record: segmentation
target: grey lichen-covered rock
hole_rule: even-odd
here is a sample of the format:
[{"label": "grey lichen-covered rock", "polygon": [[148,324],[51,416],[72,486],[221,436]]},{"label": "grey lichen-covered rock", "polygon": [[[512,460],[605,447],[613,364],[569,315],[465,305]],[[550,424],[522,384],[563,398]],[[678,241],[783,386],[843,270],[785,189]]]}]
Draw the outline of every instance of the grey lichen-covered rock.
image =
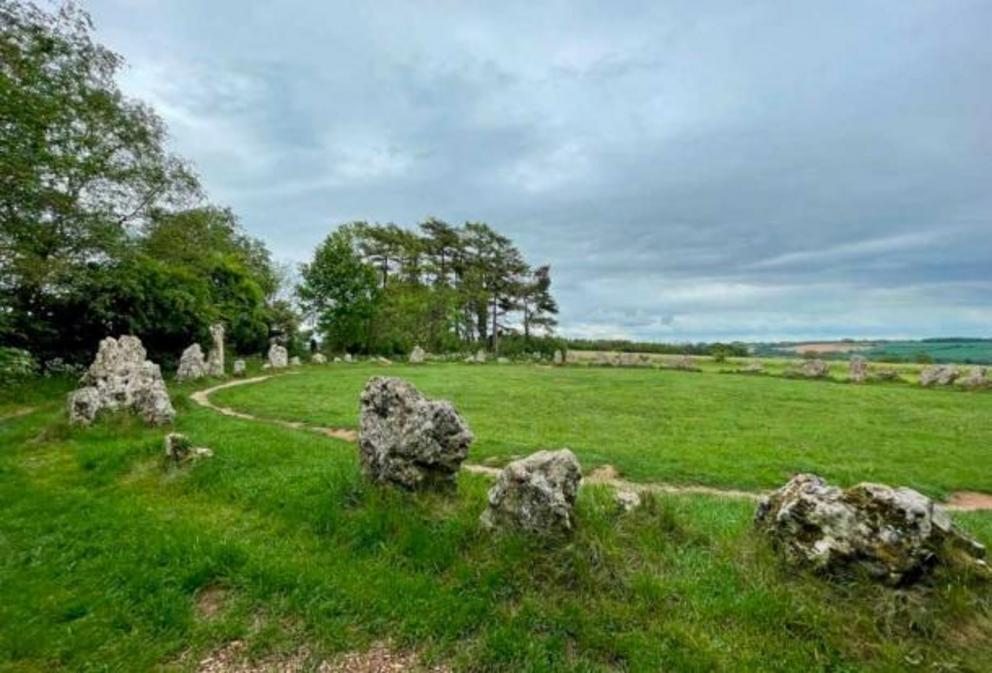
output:
[{"label": "grey lichen-covered rock", "polygon": [[421,364],[425,361],[426,355],[425,351],[418,345],[414,347],[409,356],[409,362],[412,364]]},{"label": "grey lichen-covered rock", "polygon": [[171,433],[165,436],[164,443],[166,459],[177,464],[201,458],[212,457],[213,453],[211,449],[204,447],[193,447],[186,435],[179,433]]},{"label": "grey lichen-covered rock", "polygon": [[210,326],[211,337],[213,342],[208,355],[206,366],[207,372],[210,376],[221,377],[225,375],[225,352],[224,345],[225,329],[223,324],[217,323]]},{"label": "grey lichen-covered rock", "polygon": [[90,424],[101,411],[124,410],[139,414],[148,424],[159,425],[174,421],[175,413],[158,365],[146,360],[146,351],[137,337],[127,335],[116,339],[109,337],[101,341],[98,352],[92,364],[80,381],[81,387],[69,395],[68,408],[70,422],[74,424]]},{"label": "grey lichen-covered rock", "polygon": [[629,512],[641,506],[641,497],[636,491],[624,489],[620,489],[615,492],[614,500],[620,510],[624,512]]},{"label": "grey lichen-covered rock", "polygon": [[541,451],[507,465],[488,494],[488,507],[483,513],[480,520],[483,527],[490,529],[515,529],[543,535],[558,535],[570,533],[574,528],[574,506],[582,476],[581,468],[574,454],[568,448],[555,451]]},{"label": "grey lichen-covered rock", "polygon": [[351,354],[349,353],[345,353],[343,357],[344,361],[345,362],[349,363],[353,362],[353,358]]},{"label": "grey lichen-covered rock", "polygon": [[829,485],[817,475],[800,474],[762,501],[756,513],[756,526],[768,535],[787,561],[829,573],[858,566],[879,580],[896,585],[916,580],[937,560],[963,562],[987,570],[984,547],[956,530],[946,512],[927,497],[911,489],[864,483],[845,489]]},{"label": "grey lichen-covered rock", "polygon": [[316,364],[326,364],[327,361],[326,356],[319,352],[313,354],[311,358],[311,363]]},{"label": "grey lichen-covered rock", "polygon": [[302,362],[299,356],[293,356],[293,357],[289,359],[289,364],[292,366],[301,366]]},{"label": "grey lichen-covered rock", "polygon": [[862,356],[856,355],[851,357],[849,364],[849,378],[851,382],[858,383],[862,383],[866,381],[869,373],[867,360]]},{"label": "grey lichen-covered rock", "polygon": [[488,360],[488,355],[485,350],[480,348],[477,351],[474,357],[474,361],[478,364],[483,364]]},{"label": "grey lichen-covered rock", "polygon": [[242,359],[236,359],[233,364],[233,372],[234,376],[244,376],[246,372],[246,362]]},{"label": "grey lichen-covered rock", "polygon": [[799,367],[797,373],[801,376],[808,378],[823,378],[827,376],[829,372],[829,365],[824,361],[820,359],[811,359],[803,362]]},{"label": "grey lichen-covered rock", "polygon": [[558,365],[562,365],[564,362],[564,358],[563,354],[561,350],[555,350],[553,357],[553,364]]},{"label": "grey lichen-covered rock", "polygon": [[450,402],[426,399],[412,384],[397,378],[375,377],[368,381],[360,397],[359,452],[363,472],[376,483],[391,484],[410,489],[452,486],[474,436]]},{"label": "grey lichen-covered rock", "polygon": [[986,387],[990,385],[990,381],[987,374],[986,367],[976,366],[970,369],[968,373],[957,381],[960,386],[973,389]]},{"label": "grey lichen-covered rock", "polygon": [[268,352],[267,363],[272,369],[288,368],[289,362],[288,353],[285,347],[278,344],[272,344]]},{"label": "grey lichen-covered rock", "polygon": [[935,365],[926,367],[921,371],[919,379],[920,385],[925,387],[935,385],[945,386],[953,383],[959,374],[955,367],[947,365]]},{"label": "grey lichen-covered rock", "polygon": [[336,356],[333,358],[333,362],[335,363],[339,363],[343,362],[342,358],[340,356]]},{"label": "grey lichen-covered rock", "polygon": [[187,381],[200,379],[207,375],[207,367],[202,350],[199,344],[195,343],[185,349],[181,355],[176,375],[177,381]]}]

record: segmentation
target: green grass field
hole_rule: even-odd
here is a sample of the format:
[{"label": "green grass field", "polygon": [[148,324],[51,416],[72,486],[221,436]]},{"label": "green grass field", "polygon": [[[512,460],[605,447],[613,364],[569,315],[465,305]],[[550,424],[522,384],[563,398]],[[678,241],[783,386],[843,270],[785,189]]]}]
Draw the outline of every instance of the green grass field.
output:
[{"label": "green grass field", "polygon": [[[944,567],[919,588],[896,591],[855,578],[819,578],[783,567],[752,529],[753,503],[700,496],[655,497],[634,514],[620,515],[605,488],[586,487],[580,492],[577,534],[569,543],[554,546],[515,536],[493,537],[477,529],[489,481],[463,472],[455,495],[409,494],[371,488],[359,476],[354,445],[318,435],[220,415],[191,403],[189,386],[173,388],[178,430],[215,451],[215,457],[182,470],[162,466],[162,430],[147,429],[131,418],[109,418],[88,429],[68,428],[62,410],[65,385],[53,382],[0,400],[0,497],[0,671],[195,671],[202,657],[239,638],[254,657],[270,658],[307,650],[309,664],[382,641],[461,671],[987,671],[992,651],[992,589],[987,581]],[[371,374],[403,375],[433,395],[449,396],[464,411],[478,438],[469,460],[524,453],[538,447],[570,445],[587,466],[609,461],[632,479],[699,482],[757,488],[776,485],[793,469],[814,469],[845,483],[865,477],[914,484],[936,494],[959,488],[991,488],[988,453],[991,395],[729,375],[640,370],[434,365],[417,368],[333,365],[217,393],[214,401],[259,413],[329,425],[354,425],[358,390]],[[987,544],[992,542],[992,513],[956,514],[957,521]],[[14,418],[8,414],[30,406],[35,412]]]}]

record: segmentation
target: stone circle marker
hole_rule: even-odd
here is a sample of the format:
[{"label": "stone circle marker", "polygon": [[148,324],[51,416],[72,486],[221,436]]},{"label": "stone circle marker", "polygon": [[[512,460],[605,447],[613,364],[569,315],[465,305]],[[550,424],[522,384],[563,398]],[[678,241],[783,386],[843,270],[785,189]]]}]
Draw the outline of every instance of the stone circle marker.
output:
[{"label": "stone circle marker", "polygon": [[555,451],[540,451],[522,459],[511,462],[503,469],[496,483],[488,492],[488,506],[480,518],[481,525],[488,529],[514,529],[542,535],[558,535],[570,533],[574,528],[574,507],[582,475],[581,467],[573,453],[568,448]]},{"label": "stone circle marker", "polygon": [[398,378],[373,377],[367,383],[361,395],[358,448],[362,470],[373,482],[394,485],[409,489],[453,487],[460,465],[465,459],[474,435],[449,401],[428,399],[411,384]]}]

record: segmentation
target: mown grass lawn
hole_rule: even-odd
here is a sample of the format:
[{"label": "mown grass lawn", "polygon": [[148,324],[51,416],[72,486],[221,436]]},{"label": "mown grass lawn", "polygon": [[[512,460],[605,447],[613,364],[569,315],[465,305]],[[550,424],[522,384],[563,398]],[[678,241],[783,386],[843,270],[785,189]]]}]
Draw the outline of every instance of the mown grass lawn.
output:
[{"label": "mown grass lawn", "polygon": [[453,400],[477,436],[469,460],[503,459],[545,448],[570,447],[587,467],[609,462],[632,480],[691,483],[751,489],[775,488],[796,472],[812,471],[844,485],[869,480],[909,486],[939,498],[954,490],[992,491],[992,393],[923,389],[898,382],[863,385],[762,376],[660,370],[502,365],[336,365],[217,392],[212,400],[252,413],[331,426],[357,427],[358,395],[370,375],[390,375],[410,379],[427,394]]},{"label": "mown grass lawn", "polygon": [[[50,388],[4,401],[5,414],[30,398],[34,414],[0,420],[0,671],[195,671],[200,658],[237,638],[259,657],[308,649],[312,662],[383,639],[459,670],[524,671],[987,671],[992,644],[992,588],[987,581],[944,567],[917,589],[895,591],[854,578],[823,579],[783,568],[751,528],[752,504],[697,496],[654,498],[634,514],[620,515],[603,489],[586,488],[580,493],[578,530],[573,540],[560,544],[484,534],[477,527],[488,481],[463,473],[455,495],[408,494],[368,487],[359,476],[354,446],[328,437],[222,416],[192,404],[187,386],[174,390],[179,429],[216,456],[180,471],[162,466],[162,430],[146,429],[131,418],[109,418],[88,429],[70,429],[63,420],[63,388]],[[862,393],[839,385],[679,373],[397,366],[388,369],[464,406],[479,439],[479,452],[523,452],[543,441],[560,445],[553,432],[596,432],[595,438],[616,436],[633,423],[638,437],[653,437],[638,416],[653,408],[663,436],[684,437],[730,419],[731,385],[760,387],[756,398],[805,400],[802,385],[824,400],[843,395],[905,395],[917,391],[865,388]],[[327,367],[224,393],[216,399],[266,412],[332,424],[354,421],[356,393],[373,366]],[[920,391],[930,402],[910,403],[909,417],[928,408],[965,415],[966,406],[988,409],[985,396]],[[739,447],[737,464],[713,461],[714,483],[734,483],[760,461],[747,462],[760,427],[738,419],[751,443]],[[677,389],[687,396],[693,385],[704,411],[672,433],[676,410],[663,404]],[[992,515],[971,513],[956,519],[985,542],[992,543]],[[601,458],[633,472],[635,445],[615,454],[602,448]],[[960,478],[982,469],[978,453],[946,474]],[[221,597],[209,615],[197,606],[205,591]],[[667,461],[644,460],[644,477],[672,476],[655,470]],[[709,376],[716,402],[703,398],[699,376]],[[573,404],[577,395],[595,403],[583,412]],[[645,381],[641,398],[630,391],[630,381]],[[820,421],[844,426],[822,407]],[[572,419],[555,420],[563,405],[572,410]],[[785,418],[767,426],[785,433]],[[498,445],[501,412],[506,445]],[[538,428],[539,440],[528,439],[527,427]],[[609,419],[609,428],[582,418]]]}]

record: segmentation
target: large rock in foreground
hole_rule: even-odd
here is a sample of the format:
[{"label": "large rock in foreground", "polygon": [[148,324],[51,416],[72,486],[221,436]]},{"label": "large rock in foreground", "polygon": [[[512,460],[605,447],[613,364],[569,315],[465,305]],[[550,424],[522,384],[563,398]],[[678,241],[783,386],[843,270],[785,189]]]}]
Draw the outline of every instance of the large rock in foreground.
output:
[{"label": "large rock in foreground", "polygon": [[894,585],[903,584],[917,579],[937,561],[961,561],[987,569],[984,546],[957,531],[946,511],[925,496],[911,489],[864,483],[845,489],[829,485],[817,475],[800,474],[762,501],[756,513],[756,526],[768,535],[788,562],[826,572],[834,572],[856,567],[864,569],[873,577]]},{"label": "large rock in foreground", "polygon": [[360,406],[359,448],[362,469],[374,482],[393,484],[406,488],[439,487],[451,486],[474,438],[470,430],[450,402],[426,399],[412,384],[396,378],[374,377],[368,381],[361,395]]},{"label": "large rock in foreground", "polygon": [[101,411],[124,410],[139,414],[148,424],[159,425],[174,421],[175,413],[158,365],[146,359],[146,352],[139,338],[132,336],[123,336],[118,339],[108,337],[101,341],[95,360],[81,379],[81,387],[69,395],[68,408],[70,424],[90,424]]},{"label": "large rock in foreground", "polygon": [[481,517],[482,526],[491,529],[515,529],[543,535],[558,535],[570,533],[574,527],[574,506],[582,475],[581,468],[574,454],[568,448],[556,451],[540,451],[525,458],[512,462],[503,469],[496,484],[488,492],[488,507]]}]

